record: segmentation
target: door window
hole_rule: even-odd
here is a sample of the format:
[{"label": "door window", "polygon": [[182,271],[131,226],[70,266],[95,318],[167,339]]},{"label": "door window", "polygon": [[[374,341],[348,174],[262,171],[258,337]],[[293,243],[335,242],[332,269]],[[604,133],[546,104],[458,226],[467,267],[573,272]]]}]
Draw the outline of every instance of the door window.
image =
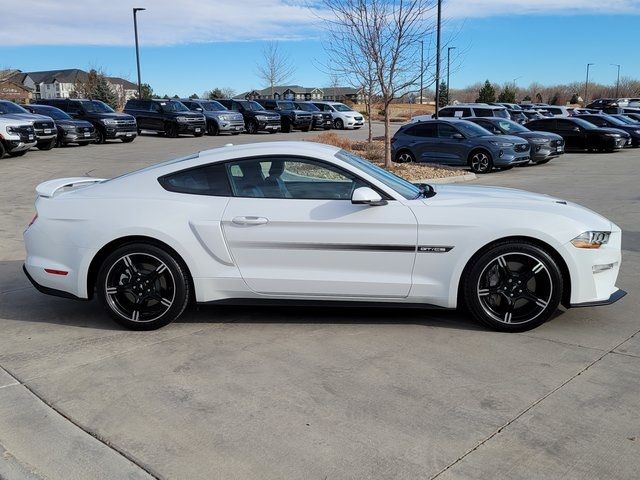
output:
[{"label": "door window", "polygon": [[284,157],[247,160],[226,163],[227,170],[234,195],[239,197],[266,198],[313,199],[320,200],[350,200],[354,189],[367,184],[346,171],[330,165],[310,160]]},{"label": "door window", "polygon": [[451,125],[443,123],[439,123],[441,124],[438,124],[438,134],[439,138],[445,138],[452,139],[455,134],[459,134],[459,131]]},{"label": "door window", "polygon": [[580,128],[578,125],[570,121],[566,120],[559,120],[558,122],[557,120],[557,125],[558,131],[565,132],[573,132],[576,127]]},{"label": "door window", "polygon": [[407,134],[412,136],[423,137],[437,137],[437,128],[435,123],[431,122],[421,122],[407,130]]},{"label": "door window", "polygon": [[82,111],[81,107],[79,103],[80,102],[70,101],[68,102],[67,111],[70,113],[81,113]]}]

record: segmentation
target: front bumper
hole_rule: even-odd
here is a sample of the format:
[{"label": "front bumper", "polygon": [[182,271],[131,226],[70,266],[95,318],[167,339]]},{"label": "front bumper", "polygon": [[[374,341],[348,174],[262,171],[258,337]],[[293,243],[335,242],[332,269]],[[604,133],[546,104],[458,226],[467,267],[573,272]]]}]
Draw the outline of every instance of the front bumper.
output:
[{"label": "front bumper", "polygon": [[356,118],[347,118],[343,119],[345,128],[359,128],[363,126],[364,126],[364,118],[362,117],[358,117]]},{"label": "front bumper", "polygon": [[531,159],[529,150],[522,152],[517,152],[512,148],[502,148],[493,154],[493,161],[495,166],[512,166],[525,164],[529,163],[530,159]]},{"label": "front bumper", "polygon": [[70,132],[66,131],[61,137],[61,141],[66,144],[67,143],[78,143],[91,142],[95,140],[95,132],[80,132],[82,133],[74,132]]},{"label": "front bumper", "polygon": [[267,131],[280,131],[281,129],[281,124],[280,120],[260,120],[262,121],[258,121],[258,130],[262,131],[266,130]]},{"label": "front bumper", "polygon": [[613,304],[627,295],[627,292],[618,288],[615,292],[610,295],[610,297],[604,300],[596,301],[591,301],[580,303],[570,304],[569,307],[572,308],[585,307],[604,306]]},{"label": "front bumper", "polygon": [[218,120],[217,123],[220,132],[244,132],[245,130],[244,119],[227,121]]},{"label": "front bumper", "polygon": [[111,127],[107,127],[105,130],[105,137],[108,139],[131,138],[135,138],[137,135],[137,130],[136,125],[132,127],[117,128]]},{"label": "front bumper", "polygon": [[17,152],[25,150],[28,150],[33,147],[36,146],[37,142],[36,140],[27,141],[19,140],[5,140],[7,145],[8,152]]},{"label": "front bumper", "polygon": [[205,132],[206,126],[205,122],[194,122],[182,123],[178,122],[178,132],[188,134],[200,134]]}]

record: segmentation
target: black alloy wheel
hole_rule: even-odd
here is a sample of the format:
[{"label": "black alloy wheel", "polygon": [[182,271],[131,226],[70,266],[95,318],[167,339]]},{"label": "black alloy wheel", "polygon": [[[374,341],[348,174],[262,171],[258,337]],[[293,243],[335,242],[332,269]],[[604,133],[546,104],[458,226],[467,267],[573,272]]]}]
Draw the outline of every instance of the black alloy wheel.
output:
[{"label": "black alloy wheel", "polygon": [[342,119],[338,118],[339,119],[335,119],[334,124],[334,128],[340,130],[344,129],[344,123]]},{"label": "black alloy wheel", "polygon": [[150,330],[159,328],[171,322],[180,316],[188,304],[190,285],[186,268],[181,262],[162,249],[153,245],[137,243],[123,246],[108,256],[101,266],[97,280],[97,293],[102,304],[115,321],[128,328],[136,330]]},{"label": "black alloy wheel", "polygon": [[411,152],[407,150],[402,150],[397,154],[396,158],[396,162],[399,163],[411,163],[415,162],[415,158]]},{"label": "black alloy wheel", "polygon": [[471,155],[469,161],[469,165],[473,173],[482,174],[491,172],[493,169],[493,161],[490,154],[484,150],[475,150]]},{"label": "black alloy wheel", "polygon": [[219,128],[217,122],[213,121],[209,121],[207,124],[207,131],[208,135],[214,136],[218,136],[220,133]]},{"label": "black alloy wheel", "polygon": [[164,131],[166,136],[170,138],[177,138],[179,134],[178,131],[178,125],[174,123],[166,123]]},{"label": "black alloy wheel", "polygon": [[529,330],[538,326],[550,318],[557,309],[561,301],[563,285],[561,272],[553,258],[544,250],[536,245],[518,241],[507,241],[492,248],[474,260],[464,278],[463,291],[466,305],[475,318],[495,330],[513,332]]},{"label": "black alloy wheel", "polygon": [[106,140],[105,133],[104,131],[99,128],[96,128],[96,130],[95,134],[96,134],[94,143],[98,144],[104,144]]},{"label": "black alloy wheel", "polygon": [[258,123],[254,120],[250,120],[247,124],[247,133],[252,134],[257,134],[258,132]]}]

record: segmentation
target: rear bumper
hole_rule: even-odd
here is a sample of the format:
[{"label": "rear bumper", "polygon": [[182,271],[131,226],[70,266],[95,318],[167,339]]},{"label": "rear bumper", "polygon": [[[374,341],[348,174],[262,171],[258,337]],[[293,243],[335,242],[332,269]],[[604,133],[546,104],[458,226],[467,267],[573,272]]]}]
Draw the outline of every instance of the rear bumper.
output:
[{"label": "rear bumper", "polygon": [[23,265],[23,271],[28,279],[35,288],[41,293],[53,296],[78,300],[86,300],[88,299],[83,299],[71,293],[53,288],[44,286],[37,283],[34,279],[29,273],[25,265]]},{"label": "rear bumper", "polygon": [[610,305],[616,302],[628,294],[625,290],[618,289],[610,295],[610,297],[604,300],[597,301],[593,301],[578,303],[573,303],[568,306],[571,308],[586,307],[603,306]]}]

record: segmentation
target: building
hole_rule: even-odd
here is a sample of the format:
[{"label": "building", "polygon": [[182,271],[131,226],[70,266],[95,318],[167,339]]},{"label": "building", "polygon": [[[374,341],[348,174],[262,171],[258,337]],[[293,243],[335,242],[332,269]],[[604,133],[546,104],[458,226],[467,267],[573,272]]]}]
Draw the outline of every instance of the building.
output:
[{"label": "building", "polygon": [[288,86],[274,86],[272,91],[271,86],[261,90],[252,90],[238,95],[238,98],[242,98],[251,100],[258,99],[276,99],[306,101],[348,101],[356,103],[361,103],[364,98],[362,89],[358,89],[350,87],[328,87],[323,89],[316,87],[304,87],[297,85],[290,85]]},{"label": "building", "polygon": [[20,103],[28,103],[32,97],[33,90],[24,84],[24,82],[26,75],[18,70],[2,70],[0,73],[0,99],[8,100]]},{"label": "building", "polygon": [[114,91],[117,95],[120,103],[124,105],[128,100],[137,96],[137,85],[125,79],[118,77],[108,77],[108,81],[110,85]]}]

